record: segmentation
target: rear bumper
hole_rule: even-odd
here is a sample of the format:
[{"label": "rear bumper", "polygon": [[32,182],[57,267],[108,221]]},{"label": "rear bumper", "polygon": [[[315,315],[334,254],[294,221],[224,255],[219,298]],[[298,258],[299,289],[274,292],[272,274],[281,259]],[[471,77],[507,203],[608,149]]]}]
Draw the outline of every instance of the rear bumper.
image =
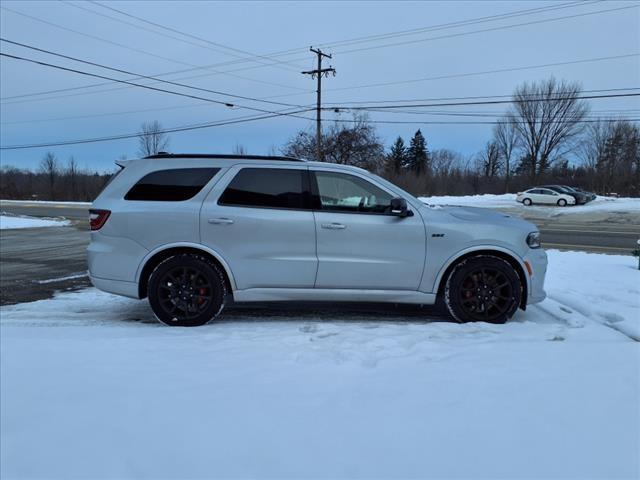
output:
[{"label": "rear bumper", "polygon": [[100,290],[107,292],[132,298],[139,299],[138,288],[137,283],[118,280],[106,279],[90,275],[90,280],[93,285]]},{"label": "rear bumper", "polygon": [[531,273],[529,276],[529,288],[527,304],[532,304],[542,302],[546,297],[546,293],[544,289],[544,284],[548,262],[546,252],[541,248],[530,249],[523,259],[531,268]]}]

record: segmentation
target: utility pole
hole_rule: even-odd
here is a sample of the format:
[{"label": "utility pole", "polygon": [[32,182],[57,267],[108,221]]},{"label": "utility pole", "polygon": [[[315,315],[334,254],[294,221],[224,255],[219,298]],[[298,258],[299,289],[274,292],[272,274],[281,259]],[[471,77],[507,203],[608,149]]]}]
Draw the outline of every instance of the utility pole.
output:
[{"label": "utility pole", "polygon": [[336,70],[331,67],[323,69],[322,66],[322,61],[323,57],[331,59],[332,55],[323,53],[320,49],[315,49],[311,46],[309,50],[317,55],[317,69],[308,71],[300,72],[303,74],[311,75],[311,78],[317,78],[317,91],[316,124],[317,122],[316,131],[316,157],[317,161],[323,161],[323,155],[321,143],[322,138],[321,121],[321,80],[323,76],[328,77],[330,73],[334,76],[336,75]]}]

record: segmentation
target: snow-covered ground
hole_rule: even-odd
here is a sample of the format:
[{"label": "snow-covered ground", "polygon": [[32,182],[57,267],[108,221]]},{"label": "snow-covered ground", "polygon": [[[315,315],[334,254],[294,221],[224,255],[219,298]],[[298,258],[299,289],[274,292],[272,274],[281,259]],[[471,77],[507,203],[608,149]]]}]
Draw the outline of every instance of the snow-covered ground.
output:
[{"label": "snow-covered ground", "polygon": [[155,322],[145,303],[109,295],[93,289],[59,295],[52,299],[0,308],[0,476],[62,478],[189,477],[343,477],[638,478],[640,471],[640,344],[632,339],[640,321],[640,275],[633,257],[551,251],[547,287],[549,298],[503,325],[452,323],[399,315],[289,314],[285,311],[260,313],[229,312],[216,323],[197,329],[164,328]]},{"label": "snow-covered ground", "polygon": [[65,226],[70,225],[70,221],[62,219],[29,217],[25,216],[20,216],[0,215],[0,229],[21,229],[28,228],[51,227]]},{"label": "snow-covered ground", "polygon": [[27,204],[35,204],[43,206],[52,205],[60,205],[83,206],[90,206],[93,202],[87,202],[65,201],[56,201],[34,200],[10,200],[0,199],[0,202],[4,204],[20,204],[18,205]]},{"label": "snow-covered ground", "polygon": [[445,196],[419,197],[422,201],[434,205],[445,205],[468,206],[487,208],[514,209],[530,211],[537,210],[552,212],[556,215],[569,215],[575,213],[600,212],[613,212],[640,213],[640,198],[618,198],[598,196],[596,199],[584,205],[561,207],[542,205],[525,206],[517,202],[515,194],[505,194],[499,195],[485,194],[483,195],[461,196]]}]

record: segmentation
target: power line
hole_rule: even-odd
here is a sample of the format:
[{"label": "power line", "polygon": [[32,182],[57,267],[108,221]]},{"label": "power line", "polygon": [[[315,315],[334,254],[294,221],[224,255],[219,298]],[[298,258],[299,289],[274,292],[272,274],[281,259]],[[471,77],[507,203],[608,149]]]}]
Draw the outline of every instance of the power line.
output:
[{"label": "power line", "polygon": [[[581,63],[587,63],[618,59],[640,55],[640,53],[634,53],[632,54],[604,57],[556,62],[550,64],[532,65],[504,68],[484,71],[468,72],[415,79],[404,81],[385,82],[384,84],[365,85],[327,89],[329,91],[340,91],[353,90],[376,86],[388,86],[398,84],[466,77],[525,70]],[[6,105],[37,101],[57,99],[88,94],[102,93],[117,90],[124,88],[131,88],[126,86],[100,90],[92,92],[86,92],[48,97],[43,99],[25,100],[21,100],[9,102],[2,102]],[[67,91],[72,91],[89,87],[71,87],[69,88],[61,89],[31,94],[21,95],[10,97],[5,97],[1,100],[6,100],[17,98],[28,97],[32,95],[43,95],[49,93],[53,93]],[[286,94],[267,97],[264,99],[277,98],[296,96],[298,94]],[[200,76],[190,76],[188,77],[181,77],[176,80],[182,80],[194,78],[198,78]],[[341,105],[352,103],[369,103],[367,102],[341,102]],[[113,82],[106,82],[98,84],[93,85],[107,85]],[[153,75],[157,78],[160,75]],[[136,80],[135,77],[129,80]],[[335,104],[338,102],[328,103]]]},{"label": "power line", "polygon": [[[223,121],[176,127],[162,130],[162,133],[172,133],[253,121],[282,116],[289,116],[306,120],[313,119],[296,115],[313,109],[296,111],[282,111],[260,116],[244,117]],[[10,150],[39,148],[68,145],[112,141],[137,137],[138,133],[133,133],[104,137],[62,141],[46,143],[19,145],[11,145],[4,147],[0,147],[0,150]],[[423,121],[379,120],[366,120],[373,124],[408,124],[431,125],[492,125],[513,122],[497,121]],[[550,99],[533,98],[520,100],[521,102],[562,99],[589,99],[619,97],[640,96],[640,93],[622,94],[561,97]],[[459,102],[454,105],[470,105],[504,103],[514,103],[510,101],[498,100],[490,102]],[[610,121],[611,118],[602,117],[597,119],[583,119],[578,123],[593,123],[601,121]],[[343,119],[333,119],[332,121],[340,123],[357,123],[359,120]],[[449,106],[454,104],[435,104],[433,105],[419,105],[422,106]],[[628,118],[627,121],[639,122],[640,118]],[[360,106],[352,109],[362,109]]]},{"label": "power line", "polygon": [[[638,8],[640,5],[633,5],[601,10],[532,21],[494,27],[486,29],[475,30],[440,36],[379,45],[349,50],[338,50],[334,53],[345,54],[390,47],[406,45],[449,38],[453,38],[463,36],[515,28],[523,26],[533,25],[564,20],[625,10],[632,8]],[[477,23],[483,23],[487,21],[494,21],[498,19],[504,19],[509,14],[495,15],[502,18],[496,18],[486,17],[486,20],[476,22],[468,21],[466,25]],[[432,31],[445,28],[454,28],[461,25],[444,24],[431,27]],[[324,47],[333,47],[340,46],[340,43],[330,44],[320,44]],[[569,5],[562,8],[567,8],[573,6],[580,6],[583,3]],[[294,50],[284,51],[283,54],[292,54]],[[596,2],[584,3],[587,5],[600,2]],[[548,10],[554,9],[554,7],[549,7]],[[528,14],[543,12],[537,11]],[[513,16],[521,16],[515,15],[516,11]]]},{"label": "power line", "polygon": [[[463,112],[441,111],[434,111],[430,110],[426,111],[387,110],[372,109],[367,109],[366,112],[385,113],[407,115],[438,116],[465,117],[475,117],[490,118],[503,117],[506,112],[504,111],[486,112]],[[602,118],[602,114],[613,115],[626,115],[630,113],[636,113],[640,112],[640,108],[636,110],[619,110],[597,111],[591,111],[585,115],[587,117]]]},{"label": "power line", "polygon": [[476,76],[499,73],[503,73],[531,69],[543,68],[584,63],[589,63],[635,57],[640,56],[640,53],[637,52],[628,54],[600,57],[543,64],[514,67],[474,72],[426,77],[416,79],[387,82],[329,89],[327,90],[334,91],[359,90],[365,88],[369,88],[404,84],[415,83],[426,81],[438,80]]},{"label": "power line", "polygon": [[[380,39],[391,38],[398,36],[405,36],[411,34],[416,34],[471,25],[478,23],[484,23],[513,17],[543,13],[550,11],[578,6],[584,6],[596,3],[600,3],[603,0],[596,0],[588,2],[579,1],[531,9],[520,10],[482,17],[478,17],[465,20],[434,25],[408,30],[389,32],[382,34],[372,35],[340,41],[320,43],[316,42],[320,47],[327,48],[333,48],[358,43],[364,43]],[[267,54],[269,58],[284,56],[288,56],[299,52],[306,51],[306,46]],[[295,60],[303,60],[305,57],[300,57]]]},{"label": "power line", "polygon": [[[541,7],[534,9],[530,9],[511,12],[490,16],[482,17],[444,24],[435,25],[421,29],[422,31],[435,30],[447,28],[453,28],[462,24],[482,23],[511,16],[516,16],[529,15],[535,13],[540,13],[544,11],[570,7],[584,4],[581,2],[570,2],[572,3],[558,5],[550,7]],[[186,69],[154,75],[161,76],[177,73],[183,73],[189,71],[216,67],[238,63],[238,61],[232,61],[230,62],[222,63],[201,67],[197,67],[193,69]],[[266,55],[265,57],[273,57],[285,55],[301,50],[299,49],[292,49]],[[40,21],[50,24],[52,23],[14,11],[9,9],[9,11]],[[101,84],[96,84],[79,87],[73,89],[86,88],[91,88],[107,84],[103,83]],[[71,89],[60,89],[56,91],[42,92],[33,95],[52,93],[59,91],[66,91]],[[403,34],[408,31],[386,33],[381,36],[388,36],[396,33]],[[270,98],[287,97],[290,95],[277,95]],[[339,45],[341,42],[335,42],[331,44],[322,44],[325,45]],[[182,80],[198,77],[183,77]],[[84,34],[84,33],[73,30],[74,33]],[[18,97],[8,97],[5,99],[16,98]],[[53,98],[65,98],[64,97],[50,97]],[[57,27],[61,27],[54,24],[52,24]],[[369,37],[360,37],[364,39]],[[207,76],[210,74],[200,75]],[[22,95],[21,98],[27,95]]]},{"label": "power line", "polygon": [[[366,123],[379,124],[402,124],[425,125],[493,125],[502,124],[525,123],[518,121],[513,122],[511,121],[420,121],[384,120],[367,120]],[[611,117],[600,117],[600,118],[577,120],[574,123],[596,123],[604,121],[612,121]],[[340,123],[358,123],[360,120],[348,119],[332,119],[332,121]],[[640,118],[624,118],[623,120],[634,122],[640,121]],[[548,123],[561,123],[560,121],[556,122],[552,121]]]},{"label": "power line", "polygon": [[369,50],[399,46],[457,37],[469,35],[496,31],[524,26],[534,25],[588,16],[640,7],[640,5],[626,6],[583,13],[532,21],[477,30],[427,38],[386,44],[376,46],[359,48],[350,50],[338,51],[335,53],[345,54],[365,51]]},{"label": "power line", "polygon": [[[139,137],[139,133],[131,133],[106,137],[102,137],[54,142],[47,143],[1,146],[0,150],[14,150],[40,148],[113,141]],[[290,112],[287,114],[280,112],[275,112],[274,114],[248,117],[244,117],[222,121],[163,129],[159,133],[172,133],[223,126],[232,124],[243,123],[287,115],[291,116],[296,113],[302,113],[309,110],[304,111]],[[367,120],[368,123],[381,124],[407,124],[430,125],[493,125],[513,122],[494,121],[399,121]],[[610,117],[598,119],[581,120],[576,123],[596,123],[602,121],[611,121]],[[343,119],[333,119],[332,121],[340,123],[357,123],[359,120]],[[640,121],[640,118],[624,119],[631,122]],[[294,118],[302,118],[308,120],[314,120],[311,118],[297,116]]]},{"label": "power line", "polygon": [[[386,104],[412,103],[423,102],[447,101],[456,100],[472,100],[494,98],[512,98],[514,94],[505,94],[501,95],[487,95],[475,96],[453,97],[446,97],[404,100],[400,99],[390,100],[374,100],[342,102],[329,102],[328,105],[340,105],[375,104],[373,103]],[[598,93],[605,92],[630,91],[640,90],[640,87],[628,87],[624,88],[619,88],[582,90],[578,93]],[[535,96],[539,94],[526,94],[523,96]]]},{"label": "power line", "polygon": [[[118,13],[127,17],[132,18],[144,23],[190,38],[200,41],[213,46],[233,51],[249,57],[235,56],[246,61],[253,61],[261,63],[267,66],[276,66],[292,71],[297,71],[288,65],[289,62],[285,62],[262,55],[257,55],[250,52],[221,44],[187,32],[154,22],[115,8],[111,6],[103,4],[99,2],[90,0],[94,4],[98,6]],[[177,39],[177,40],[196,45],[195,43],[187,41],[183,39]],[[259,60],[266,60],[267,63],[260,62]],[[100,14],[97,11],[92,13]]]},{"label": "power line", "polygon": [[454,106],[486,105],[524,103],[546,101],[569,100],[597,99],[612,98],[618,98],[640,96],[640,93],[620,93],[618,94],[586,95],[581,96],[573,95],[569,96],[555,95],[549,98],[543,97],[503,100],[488,100],[468,102],[435,103],[415,104],[389,105],[337,107],[324,107],[323,110],[349,110],[354,111],[376,109],[382,110],[402,108],[420,108],[431,107]]},{"label": "power line", "polygon": [[[8,43],[25,48],[55,56],[81,63],[133,76],[142,79],[152,80],[172,85],[206,92],[224,96],[265,103],[283,106],[294,107],[300,108],[300,105],[294,105],[285,103],[259,99],[251,97],[228,93],[184,84],[168,80],[160,79],[152,76],[144,75],[118,68],[108,66],[90,61],[84,60],[37,47],[14,41],[0,37],[0,41]],[[141,85],[128,83],[132,85]],[[228,107],[230,105],[226,103]]]},{"label": "power line", "polygon": [[[165,107],[102,113],[96,114],[70,116],[28,120],[9,122],[0,122],[1,125],[11,125],[35,123],[58,122],[58,121],[105,117],[149,112],[175,110],[209,106],[208,102],[189,105],[182,105],[170,107]],[[447,97],[423,99],[376,101],[346,102],[342,105],[360,104],[414,102],[412,103],[420,102],[454,100],[484,99],[491,98],[512,98],[511,94],[507,95],[454,97]],[[626,88],[583,90],[578,93],[589,93],[619,91],[640,90],[640,88]],[[592,110],[592,112],[606,113],[609,112],[617,113],[638,112],[640,109],[610,109],[606,110]],[[426,114],[434,112],[430,111],[428,112],[410,112],[413,114]],[[393,113],[399,112],[396,110],[387,110],[384,112]],[[375,111],[372,106],[368,111]],[[442,115],[447,112],[441,112]]]},{"label": "power line", "polygon": [[[157,133],[164,133],[162,134],[188,131],[249,122],[285,116],[290,116],[307,120],[312,120],[311,118],[301,117],[294,114],[303,113],[309,110],[301,110],[286,113],[282,111],[271,114],[248,117],[242,117],[214,122],[175,127],[161,130]],[[132,133],[116,135],[105,137],[60,141],[46,143],[18,145],[0,146],[0,150],[14,150],[40,148],[81,144],[94,143],[113,141],[139,137],[139,133]]]},{"label": "power line", "polygon": [[[209,102],[226,106],[233,106],[233,104],[188,94],[173,91],[145,85],[138,84],[122,80],[91,73],[69,68],[51,64],[35,60],[8,54],[0,52],[0,56],[3,56],[32,63],[50,67],[62,70],[98,78],[108,79],[113,81],[125,83],[143,88],[170,94]],[[275,112],[252,107],[238,105],[237,107],[263,113],[273,114],[277,116],[281,116],[283,115],[295,117],[297,112],[291,113]],[[300,111],[308,111],[311,109],[304,109]],[[296,117],[299,118],[307,118],[303,117]]]},{"label": "power line", "polygon": [[[32,20],[66,31],[112,45],[142,54],[174,63],[191,67],[185,71],[202,70],[213,70],[213,74],[223,74],[246,80],[260,83],[264,83],[263,81],[250,78],[235,74],[233,72],[263,67],[264,65],[253,66],[226,72],[213,69],[218,65],[199,66],[179,60],[174,59],[160,55],[144,50],[80,31],[67,27],[21,12],[12,9],[4,6],[0,6],[1,9]],[[225,66],[228,62],[221,64]],[[292,88],[287,86],[286,88]]]}]

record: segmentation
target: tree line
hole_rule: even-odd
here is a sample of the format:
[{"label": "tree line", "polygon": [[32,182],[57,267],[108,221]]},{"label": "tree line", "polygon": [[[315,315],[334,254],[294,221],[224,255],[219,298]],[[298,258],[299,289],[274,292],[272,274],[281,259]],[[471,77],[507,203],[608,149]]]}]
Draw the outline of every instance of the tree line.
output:
[{"label": "tree line", "polygon": [[[481,151],[471,155],[464,155],[452,149],[429,149],[427,139],[420,128],[407,142],[400,136],[386,149],[374,125],[365,114],[355,114],[351,120],[331,123],[324,129],[321,148],[324,161],[358,166],[377,173],[416,195],[455,195],[515,192],[539,184],[564,184],[581,187],[602,194],[617,194],[623,196],[640,196],[640,129],[636,123],[617,119],[594,119],[589,116],[589,104],[580,97],[581,87],[578,83],[550,79],[538,82],[526,83],[516,88],[510,106],[494,125],[491,136]],[[7,167],[0,169],[0,188],[3,198],[27,198],[92,201],[112,175],[80,169],[72,156],[64,165],[50,152],[46,152],[36,172]],[[143,123],[140,130],[138,156],[153,155],[168,148],[169,140],[158,121]],[[279,151],[284,155],[314,160],[316,156],[316,133],[305,130],[295,133]],[[247,154],[247,148],[236,144],[234,154]]]},{"label": "tree line", "polygon": [[[581,84],[551,79],[523,84],[515,90],[510,106],[494,125],[492,135],[480,152],[465,156],[451,149],[429,150],[424,134],[419,128],[407,144],[402,137],[397,137],[387,152],[373,125],[367,121],[366,115],[355,115],[351,124],[332,124],[323,135],[323,149],[325,160],[340,163],[348,163],[374,171],[416,195],[453,195],[515,192],[540,184],[564,184],[581,187],[602,194],[640,196],[640,130],[637,124],[624,120],[593,119],[589,114],[589,104],[580,97]],[[294,136],[283,148],[283,154],[311,159],[315,157],[315,136],[303,131]]]}]

